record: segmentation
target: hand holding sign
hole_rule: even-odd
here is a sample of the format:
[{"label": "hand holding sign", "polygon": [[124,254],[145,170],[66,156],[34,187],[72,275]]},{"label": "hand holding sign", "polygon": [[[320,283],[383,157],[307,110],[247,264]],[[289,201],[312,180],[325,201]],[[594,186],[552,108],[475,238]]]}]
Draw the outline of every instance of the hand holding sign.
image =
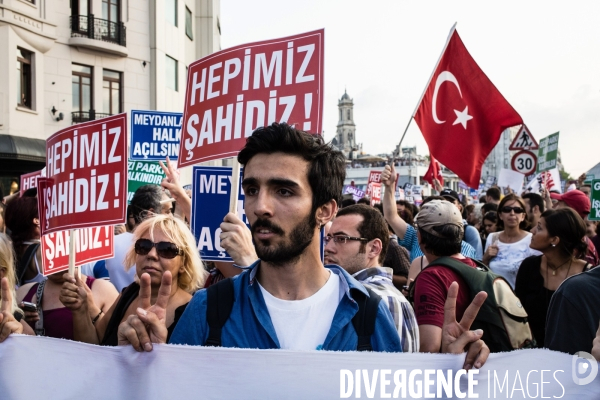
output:
[{"label": "hand holding sign", "polygon": [[1,283],[0,321],[0,344],[12,333],[23,333],[23,327],[20,322],[17,321],[12,314],[11,309],[13,300],[12,295],[7,278],[2,278]]},{"label": "hand holding sign", "polygon": [[252,240],[252,236],[250,231],[244,222],[235,214],[230,212],[224,218],[220,226],[221,230],[220,239],[220,244],[227,252],[236,264],[242,266],[248,266],[258,259]]},{"label": "hand holding sign", "polygon": [[444,324],[442,328],[442,342],[441,353],[462,354],[466,349],[467,353],[463,368],[468,370],[473,366],[478,369],[485,363],[490,352],[489,348],[481,339],[483,332],[482,330],[471,331],[469,330],[477,315],[487,296],[487,292],[479,292],[465,311],[460,322],[456,322],[456,300],[458,296],[459,285],[455,281],[449,287],[444,310]]},{"label": "hand holding sign", "polygon": [[152,351],[152,343],[166,343],[168,333],[166,325],[166,320],[167,306],[171,292],[172,277],[170,272],[166,271],[163,275],[157,298],[155,304],[151,306],[151,289],[150,276],[146,273],[142,274],[140,281],[139,301],[140,307],[136,308],[137,315],[130,315],[124,322],[119,325],[118,332],[118,346],[131,344],[136,351]]},{"label": "hand holding sign", "polygon": [[93,296],[91,290],[84,281],[81,281],[80,274],[76,273],[74,278],[66,272],[63,276],[64,282],[60,292],[59,299],[64,306],[68,308],[73,312],[77,312],[88,313],[89,305],[94,303]]},{"label": "hand holding sign", "polygon": [[386,165],[384,169],[381,174],[381,184],[383,184],[386,188],[386,190],[391,190],[395,189],[393,188],[395,181],[396,176],[396,172],[393,164],[389,165]]}]

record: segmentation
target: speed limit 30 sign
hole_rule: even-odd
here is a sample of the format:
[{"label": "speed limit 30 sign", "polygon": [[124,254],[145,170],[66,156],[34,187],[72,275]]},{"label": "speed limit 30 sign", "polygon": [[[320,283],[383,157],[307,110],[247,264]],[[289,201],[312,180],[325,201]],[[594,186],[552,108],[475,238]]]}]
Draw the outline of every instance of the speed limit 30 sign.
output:
[{"label": "speed limit 30 sign", "polygon": [[529,175],[535,172],[537,168],[537,156],[533,152],[526,150],[522,150],[515,154],[512,158],[511,165],[512,169],[525,175]]}]

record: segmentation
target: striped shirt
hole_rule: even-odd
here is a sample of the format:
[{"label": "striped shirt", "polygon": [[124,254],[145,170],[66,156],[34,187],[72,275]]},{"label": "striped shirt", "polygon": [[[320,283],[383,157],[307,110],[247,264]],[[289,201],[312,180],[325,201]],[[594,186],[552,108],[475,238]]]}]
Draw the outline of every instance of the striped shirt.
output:
[{"label": "striped shirt", "polygon": [[352,276],[366,287],[367,287],[380,296],[388,307],[393,317],[403,350],[403,352],[419,352],[420,340],[418,327],[414,311],[411,305],[401,292],[393,285],[392,280],[393,272],[391,268],[383,267],[372,267],[361,270]]},{"label": "striped shirt", "polygon": [[[407,225],[407,229],[403,239],[398,238],[398,243],[402,246],[406,248],[410,253],[410,260],[411,262],[416,258],[424,255],[419,245],[417,237],[417,232],[415,228],[411,225]],[[464,257],[476,259],[476,252],[474,248],[469,244],[463,240],[461,243],[461,250],[460,252]]]}]

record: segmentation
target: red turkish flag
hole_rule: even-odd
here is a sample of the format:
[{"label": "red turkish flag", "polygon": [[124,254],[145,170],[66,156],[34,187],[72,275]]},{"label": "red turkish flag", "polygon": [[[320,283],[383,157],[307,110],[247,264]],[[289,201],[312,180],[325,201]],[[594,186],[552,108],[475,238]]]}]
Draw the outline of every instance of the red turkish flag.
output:
[{"label": "red turkish flag", "polygon": [[455,29],[444,52],[419,105],[414,117],[429,147],[431,153],[438,157],[439,161],[455,173],[470,187],[478,187],[483,163],[498,141],[504,129],[524,123],[522,118],[507,101],[471,57]]},{"label": "red turkish flag", "polygon": [[437,161],[430,152],[430,163],[429,167],[427,171],[423,177],[423,179],[431,184],[435,189],[434,178],[438,180],[443,187],[444,182],[443,177],[441,171],[441,167],[438,161]]}]

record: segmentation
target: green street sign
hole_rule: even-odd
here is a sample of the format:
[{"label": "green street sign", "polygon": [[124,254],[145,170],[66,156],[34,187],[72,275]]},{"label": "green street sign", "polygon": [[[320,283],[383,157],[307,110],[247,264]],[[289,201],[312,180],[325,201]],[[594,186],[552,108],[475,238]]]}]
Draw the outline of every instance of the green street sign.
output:
[{"label": "green street sign", "polygon": [[594,221],[600,221],[600,179],[596,179],[592,181],[591,187],[592,185],[591,198],[591,211],[588,217],[589,220]]},{"label": "green street sign", "polygon": [[538,152],[538,159],[537,172],[547,171],[552,169],[557,166],[558,151],[559,131],[540,140]]},{"label": "green street sign", "polygon": [[586,174],[586,178],[585,179],[584,184],[591,184],[591,182],[595,179],[595,175],[593,174]]},{"label": "green street sign", "polygon": [[136,190],[140,187],[149,184],[161,185],[160,184],[165,175],[162,169],[157,161],[130,161],[128,163],[128,204],[129,204]]}]

